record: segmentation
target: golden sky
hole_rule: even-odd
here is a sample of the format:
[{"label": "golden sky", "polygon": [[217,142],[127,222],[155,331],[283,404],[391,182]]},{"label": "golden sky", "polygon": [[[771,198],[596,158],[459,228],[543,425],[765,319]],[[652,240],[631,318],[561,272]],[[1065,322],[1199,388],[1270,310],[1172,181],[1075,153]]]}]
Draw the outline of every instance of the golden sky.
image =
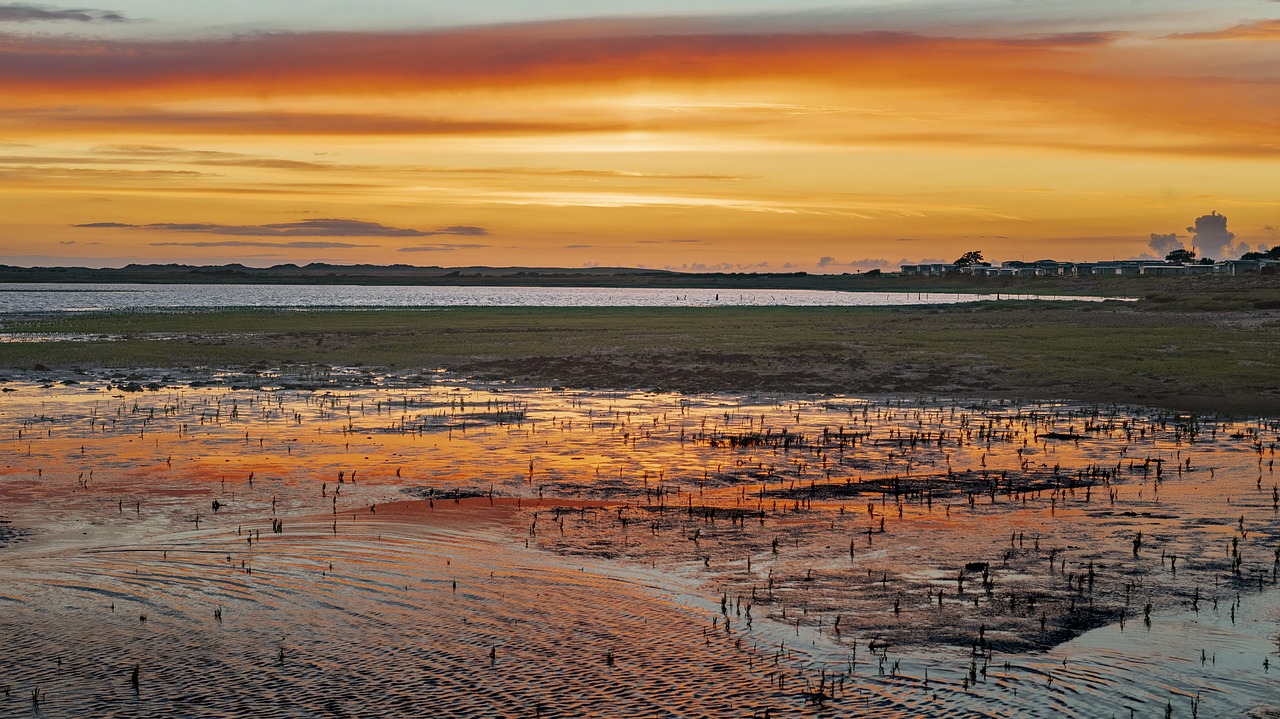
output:
[{"label": "golden sky", "polygon": [[467,11],[449,2],[434,16],[379,2],[357,21],[344,17],[341,4],[323,3],[304,22],[254,13],[236,0],[225,7],[242,21],[222,24],[141,0],[98,10],[0,3],[0,263],[31,264],[365,262],[427,265],[638,266],[698,269],[846,272],[983,250],[988,259],[1106,259],[1165,254],[1153,233],[1193,244],[1187,226],[1214,209],[1227,217],[1235,242],[1215,250],[1233,254],[1280,241],[1280,2],[1169,3],[999,3],[849,2],[801,12],[761,1],[736,16],[715,0],[685,2],[681,16],[621,15],[614,4],[567,3],[582,16],[548,17],[483,0]]}]

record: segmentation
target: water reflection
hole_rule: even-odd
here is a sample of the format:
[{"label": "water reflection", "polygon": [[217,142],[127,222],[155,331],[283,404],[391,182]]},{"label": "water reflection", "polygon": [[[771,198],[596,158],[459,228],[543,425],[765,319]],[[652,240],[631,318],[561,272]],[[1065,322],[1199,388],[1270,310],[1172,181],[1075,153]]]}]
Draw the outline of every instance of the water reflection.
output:
[{"label": "water reflection", "polygon": [[728,306],[894,306],[1019,299],[1064,300],[1098,302],[1117,298],[996,293],[856,292],[805,290],[745,290],[547,287],[450,287],[426,286],[122,284],[0,283],[0,312],[21,313],[100,311],[143,309],[198,309],[243,307],[334,308],[500,306],[505,307],[705,307]]},{"label": "water reflection", "polygon": [[[179,386],[172,379],[144,392],[145,379],[83,377],[77,387],[7,384],[0,421],[8,455],[0,475],[3,553],[0,626],[15,640],[5,682],[19,690],[5,709],[30,705],[29,689],[43,686],[45,707],[68,713],[128,715],[198,702],[208,715],[232,715],[249,706],[227,697],[230,685],[260,708],[285,695],[298,708],[410,716],[422,700],[455,715],[486,715],[501,705],[516,713],[610,716],[651,713],[787,716],[823,711],[856,716],[1084,716],[1190,714],[1193,699],[1208,716],[1236,714],[1271,700],[1280,558],[1280,492],[1274,472],[1277,419],[1235,420],[1120,407],[860,398],[573,392],[380,377],[377,386],[308,391]],[[136,662],[146,664],[144,691],[131,696],[127,675]]]}]

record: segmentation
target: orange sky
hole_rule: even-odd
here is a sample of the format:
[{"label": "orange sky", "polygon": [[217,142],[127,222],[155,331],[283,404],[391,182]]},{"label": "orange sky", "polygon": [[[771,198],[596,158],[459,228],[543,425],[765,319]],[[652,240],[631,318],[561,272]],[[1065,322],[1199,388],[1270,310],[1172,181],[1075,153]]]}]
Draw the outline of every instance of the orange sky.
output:
[{"label": "orange sky", "polygon": [[854,271],[982,249],[989,259],[1110,259],[1152,254],[1151,233],[1185,235],[1194,218],[1218,210],[1247,250],[1280,242],[1280,20],[1280,3],[1253,3],[1238,18],[1141,17],[923,28],[845,16],[789,17],[785,24],[765,15],[670,18],[617,17],[343,32],[325,29],[161,37],[141,32],[42,31],[0,19],[0,263],[24,264],[156,262],[399,262],[424,265],[638,265],[682,269]]}]

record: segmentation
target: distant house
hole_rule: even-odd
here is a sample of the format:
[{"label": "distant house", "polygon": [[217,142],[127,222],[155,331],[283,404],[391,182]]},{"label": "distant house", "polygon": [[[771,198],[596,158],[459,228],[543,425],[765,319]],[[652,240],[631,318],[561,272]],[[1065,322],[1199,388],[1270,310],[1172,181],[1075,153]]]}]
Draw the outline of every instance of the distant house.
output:
[{"label": "distant house", "polygon": [[1181,264],[1161,264],[1157,265],[1145,265],[1140,268],[1140,274],[1147,276],[1161,276],[1184,275],[1188,274],[1188,266]]},{"label": "distant house", "polygon": [[1064,274],[1063,266],[1070,263],[1061,263],[1051,260],[1038,260],[1033,262],[1017,261],[1008,261],[1001,263],[1001,275],[1026,276],[1047,276]]},{"label": "distant house", "polygon": [[944,275],[956,272],[958,268],[954,263],[940,263],[936,264],[923,264],[901,265],[901,273],[904,275],[933,276]]},{"label": "distant house", "polygon": [[1217,263],[1220,273],[1233,276],[1256,272],[1273,273],[1280,270],[1280,260],[1263,259],[1251,260],[1227,260]]},{"label": "distant house", "polygon": [[1048,259],[1030,262],[1014,260],[1003,262],[999,267],[983,264],[959,267],[953,263],[929,263],[901,265],[902,275],[927,276],[940,276],[956,273],[987,277],[1074,276],[1101,275],[1144,276],[1168,276],[1221,274],[1235,276],[1250,273],[1280,273],[1280,260],[1263,259],[1251,260],[1225,260],[1211,265],[1171,263],[1153,259],[1147,260],[1136,259],[1089,262],[1064,262]]},{"label": "distant house", "polygon": [[1137,260],[1115,260],[1095,263],[1090,274],[1101,275],[1125,275],[1134,276],[1142,274],[1142,268],[1150,263],[1149,261]]}]

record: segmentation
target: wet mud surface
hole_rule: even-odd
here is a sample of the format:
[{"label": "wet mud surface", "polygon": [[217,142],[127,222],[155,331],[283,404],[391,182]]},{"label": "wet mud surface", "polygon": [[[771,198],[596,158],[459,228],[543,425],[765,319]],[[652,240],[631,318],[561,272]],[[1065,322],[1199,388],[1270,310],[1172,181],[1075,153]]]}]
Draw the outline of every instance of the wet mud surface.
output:
[{"label": "wet mud surface", "polygon": [[844,396],[595,392],[480,384],[435,376],[363,376],[338,388],[286,386],[265,373],[251,386],[225,377],[80,376],[6,382],[0,402],[0,631],[9,650],[0,659],[0,716],[423,716],[1040,716],[1240,716],[1274,701],[1280,630],[1280,480],[1274,473],[1276,418],[1230,419],[1120,406]]}]

